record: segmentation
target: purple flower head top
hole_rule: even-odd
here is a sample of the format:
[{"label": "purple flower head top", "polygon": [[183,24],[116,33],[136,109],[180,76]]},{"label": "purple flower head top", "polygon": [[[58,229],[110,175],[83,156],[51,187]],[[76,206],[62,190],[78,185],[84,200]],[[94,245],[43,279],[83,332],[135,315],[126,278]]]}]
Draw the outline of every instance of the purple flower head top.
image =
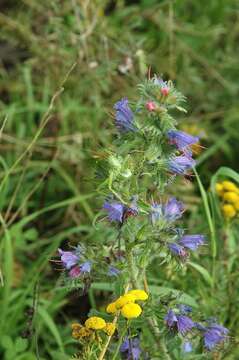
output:
[{"label": "purple flower head top", "polygon": [[103,210],[104,208],[108,213],[108,218],[110,221],[114,221],[122,223],[123,221],[124,212],[125,208],[123,204],[122,203],[113,201],[114,202],[105,202],[103,206]]},{"label": "purple flower head top", "polygon": [[186,154],[191,154],[191,151],[190,146],[194,145],[195,144],[199,141],[199,138],[186,133],[182,131],[174,130],[170,130],[167,135],[169,139],[170,143],[176,145],[177,149],[180,150]]},{"label": "purple flower head top", "polygon": [[189,331],[195,326],[194,323],[189,317],[182,314],[175,313],[172,309],[170,309],[167,314],[165,318],[166,323],[169,328],[172,329],[176,330],[183,335],[184,335]]},{"label": "purple flower head top", "polygon": [[226,328],[218,324],[215,323],[208,326],[207,326],[203,334],[204,340],[204,345],[206,349],[210,351],[214,349],[215,347],[221,343],[226,340],[229,330]]},{"label": "purple flower head top", "polygon": [[172,173],[181,175],[185,175],[187,171],[191,169],[192,167],[196,165],[196,161],[189,156],[181,155],[180,156],[176,156],[170,159],[168,164],[169,168],[169,169]]},{"label": "purple flower head top", "polygon": [[194,322],[187,316],[183,315],[177,315],[177,320],[178,320],[177,324],[178,332],[182,334],[182,335],[186,335],[186,333],[190,331],[194,326]]},{"label": "purple flower head top", "polygon": [[168,200],[164,207],[164,215],[166,219],[170,221],[174,221],[179,218],[180,218],[184,209],[184,207],[182,203],[178,201],[173,197]]},{"label": "purple flower head top", "polygon": [[73,267],[79,260],[79,256],[74,253],[75,252],[68,251],[64,251],[59,248],[58,251],[60,255],[61,259],[61,261],[66,269],[69,269]]},{"label": "purple flower head top", "polygon": [[168,221],[174,221],[181,217],[184,208],[183,204],[172,197],[171,199],[170,197],[166,204],[162,205],[162,204],[153,203],[151,207],[151,211],[150,218],[151,216],[151,221],[153,225],[162,218]]},{"label": "purple flower head top", "polygon": [[167,314],[165,318],[166,323],[168,327],[172,330],[176,330],[181,334],[184,336],[185,335],[195,326],[193,321],[187,316],[179,314],[177,314],[172,310],[170,309]]},{"label": "purple flower head top", "polygon": [[185,248],[182,246],[178,244],[174,243],[170,243],[169,242],[168,247],[170,251],[174,256],[178,256],[179,257],[183,260],[185,260],[188,256],[188,254]]},{"label": "purple flower head top", "polygon": [[76,278],[86,273],[90,273],[91,269],[91,265],[92,266],[90,261],[86,261],[80,265],[75,266],[70,270],[69,275],[72,278]]},{"label": "purple flower head top", "polygon": [[114,105],[114,109],[116,110],[115,119],[117,128],[122,132],[135,131],[137,130],[133,124],[133,120],[134,116],[133,113],[128,104],[128,100],[127,98],[123,98]]},{"label": "purple flower head top", "polygon": [[140,356],[140,355],[142,352],[142,351],[140,347],[140,342],[138,337],[135,337],[130,339],[127,337],[122,344],[120,348],[120,351],[125,359],[130,360],[139,360]]},{"label": "purple flower head top", "polygon": [[116,277],[120,274],[120,270],[115,267],[111,266],[109,266],[108,271],[108,275],[111,277]]},{"label": "purple flower head top", "polygon": [[204,244],[205,240],[205,237],[202,235],[185,235],[179,240],[179,244],[184,247],[193,251],[197,250],[199,246]]}]

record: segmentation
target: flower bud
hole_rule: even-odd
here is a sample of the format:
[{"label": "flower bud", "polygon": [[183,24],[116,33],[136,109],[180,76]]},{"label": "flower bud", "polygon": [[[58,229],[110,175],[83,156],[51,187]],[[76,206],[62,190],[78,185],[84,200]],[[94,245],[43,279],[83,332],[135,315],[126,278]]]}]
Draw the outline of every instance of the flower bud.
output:
[{"label": "flower bud", "polygon": [[145,105],[146,109],[151,112],[156,110],[157,106],[153,101],[148,101]]},{"label": "flower bud", "polygon": [[160,89],[162,90],[160,90],[162,95],[164,96],[168,96],[169,92],[170,89],[166,86],[165,86]]}]

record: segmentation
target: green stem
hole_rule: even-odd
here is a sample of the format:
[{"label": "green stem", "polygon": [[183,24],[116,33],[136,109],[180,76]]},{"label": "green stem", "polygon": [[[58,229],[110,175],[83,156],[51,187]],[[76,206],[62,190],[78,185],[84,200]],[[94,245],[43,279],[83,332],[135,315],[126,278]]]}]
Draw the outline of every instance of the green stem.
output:
[{"label": "green stem", "polygon": [[112,360],[115,360],[117,358],[120,348],[121,345],[123,341],[123,339],[127,331],[128,327],[128,323],[127,323],[125,328],[122,332],[118,342],[116,350],[114,354],[114,356]]},{"label": "green stem", "polygon": [[125,240],[126,256],[128,266],[130,275],[130,280],[134,288],[138,288],[137,287],[138,282],[135,275],[135,270],[133,258],[132,252],[131,248],[128,243],[127,240]]},{"label": "green stem", "polygon": [[217,251],[217,246],[215,229],[213,220],[212,218],[207,195],[199,176],[195,168],[193,168],[198,184],[199,188],[202,198],[205,211],[208,224],[210,233],[211,241],[212,262],[212,270],[213,288],[215,284],[215,270]]}]

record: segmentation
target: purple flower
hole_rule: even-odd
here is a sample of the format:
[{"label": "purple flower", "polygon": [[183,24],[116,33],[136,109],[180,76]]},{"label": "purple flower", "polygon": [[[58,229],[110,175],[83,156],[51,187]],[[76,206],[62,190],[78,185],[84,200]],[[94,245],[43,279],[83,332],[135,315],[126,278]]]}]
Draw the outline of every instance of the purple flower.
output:
[{"label": "purple flower", "polygon": [[178,256],[182,258],[186,258],[188,254],[184,247],[178,244],[174,243],[169,243],[168,246],[169,250],[173,253],[171,254]]},{"label": "purple flower", "polygon": [[184,208],[183,204],[172,197],[173,198],[170,198],[164,207],[164,215],[166,219],[170,221],[174,221],[179,218],[180,218],[184,209]]},{"label": "purple flower", "polygon": [[192,348],[193,350],[191,342],[187,341],[186,340],[183,344],[183,352],[186,353],[192,352]]},{"label": "purple flower", "polygon": [[186,174],[187,170],[191,169],[197,163],[191,157],[183,155],[179,156],[176,156],[170,159],[168,164],[169,168],[170,171],[176,174]]},{"label": "purple flower", "polygon": [[138,215],[138,208],[136,204],[136,200],[133,200],[129,207],[128,207],[123,204],[122,203],[113,201],[114,202],[105,202],[103,206],[103,210],[104,208],[108,213],[108,217],[110,221],[114,221],[118,222],[123,223],[124,220],[131,216],[135,216]]},{"label": "purple flower", "polygon": [[153,203],[151,207],[151,213],[150,215],[152,224],[156,224],[155,223],[162,218],[163,218],[168,221],[174,221],[181,217],[182,213],[184,209],[183,204],[172,197],[171,199],[170,197],[167,203],[163,205],[161,204]]},{"label": "purple flower", "polygon": [[129,338],[126,338],[122,344],[120,348],[120,352],[123,353],[125,359],[130,360],[138,360],[142,351],[140,347],[140,342],[138,337],[134,337],[129,340]]},{"label": "purple flower", "polygon": [[123,98],[114,105],[114,109],[116,110],[115,119],[117,128],[121,131],[124,132],[132,131],[136,131],[136,129],[134,125],[133,124],[133,117],[134,117],[133,113],[130,108],[128,104],[128,100],[127,98]]},{"label": "purple flower", "polygon": [[76,264],[79,260],[79,256],[74,253],[75,252],[68,251],[64,251],[59,248],[58,251],[60,255],[61,259],[62,262],[66,269],[69,269]]},{"label": "purple flower", "polygon": [[120,274],[120,270],[112,266],[109,266],[108,273],[108,275],[112,277],[116,277]]},{"label": "purple flower", "polygon": [[176,324],[178,320],[177,319],[176,315],[173,311],[173,310],[170,309],[165,317],[165,320],[168,327],[171,328]]},{"label": "purple flower", "polygon": [[182,334],[182,335],[186,335],[187,332],[191,330],[194,326],[194,322],[187,316],[183,315],[177,315],[177,324],[178,332]]},{"label": "purple flower", "polygon": [[84,262],[84,263],[80,265],[80,269],[81,273],[90,273],[92,265],[90,261],[88,261]]},{"label": "purple flower", "polygon": [[165,318],[166,323],[169,328],[171,329],[175,329],[181,334],[184,336],[188,332],[194,327],[194,322],[187,316],[179,314],[177,314],[172,310],[170,309],[167,314]]},{"label": "purple flower", "polygon": [[103,210],[104,208],[108,213],[108,217],[110,221],[116,221],[122,223],[123,221],[123,217],[125,208],[123,204],[118,202],[105,202],[103,206]]},{"label": "purple flower", "polygon": [[210,351],[214,349],[216,345],[220,344],[221,342],[225,341],[227,335],[229,331],[228,329],[218,324],[212,324],[207,327],[206,326],[206,330],[203,335],[204,337],[204,344],[206,348]]},{"label": "purple flower", "polygon": [[171,144],[175,144],[177,148],[187,154],[191,154],[190,146],[198,142],[199,140],[199,138],[188,134],[182,131],[174,130],[170,130],[167,134]]},{"label": "purple flower", "polygon": [[193,251],[197,250],[197,249],[200,245],[204,244],[205,238],[203,235],[185,235],[179,240],[179,244],[184,247],[189,249]]},{"label": "purple flower", "polygon": [[91,269],[91,263],[90,261],[86,261],[80,265],[75,266],[70,270],[69,275],[72,278],[76,278],[86,273],[90,273]]},{"label": "purple flower", "polygon": [[70,270],[69,275],[71,278],[76,278],[80,276],[81,274],[81,270],[80,265],[79,267],[78,265],[74,267]]}]

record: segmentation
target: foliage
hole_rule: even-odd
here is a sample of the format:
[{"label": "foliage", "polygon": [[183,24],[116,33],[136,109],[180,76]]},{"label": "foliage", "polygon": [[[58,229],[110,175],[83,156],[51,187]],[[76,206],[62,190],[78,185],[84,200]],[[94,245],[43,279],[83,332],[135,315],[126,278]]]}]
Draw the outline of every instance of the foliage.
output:
[{"label": "foliage", "polygon": [[[2,1],[0,7],[1,38],[0,93],[1,124],[7,119],[1,133],[1,222],[2,226],[0,280],[5,284],[1,291],[1,356],[7,360],[9,345],[19,343],[16,359],[34,359],[38,350],[40,358],[67,359],[74,353],[75,345],[71,337],[69,326],[70,321],[85,320],[90,307],[99,309],[106,304],[113,285],[95,279],[87,296],[82,289],[68,293],[68,289],[61,286],[58,274],[59,264],[54,262],[57,248],[82,244],[96,244],[104,237],[110,240],[115,234],[101,223],[94,228],[92,222],[101,205],[101,200],[96,197],[94,179],[95,163],[105,157],[104,149],[112,150],[112,127],[106,119],[113,103],[123,96],[135,97],[136,91],[134,84],[146,78],[146,69],[151,65],[151,73],[159,72],[172,79],[189,100],[187,120],[181,123],[195,135],[200,133],[202,145],[207,148],[196,157],[202,185],[197,188],[197,181],[185,182],[178,180],[169,192],[179,195],[188,208],[185,219],[185,228],[208,235],[208,245],[200,259],[195,255],[187,268],[178,277],[170,266],[158,274],[157,259],[150,265],[148,281],[155,296],[179,295],[178,289],[184,288],[186,300],[195,304],[209,316],[213,313],[230,329],[231,341],[224,358],[229,360],[238,358],[238,333],[237,218],[228,224],[222,221],[217,196],[206,193],[211,181],[211,190],[216,182],[230,179],[238,184],[238,165],[236,148],[238,141],[237,103],[238,1],[143,1],[139,2],[105,1],[45,1],[24,0],[20,2]],[[57,96],[48,114],[49,103],[63,81],[65,90]],[[20,339],[21,332],[35,329],[32,336],[28,335],[27,346]],[[32,307],[36,310],[32,319],[26,314]],[[65,82],[66,75],[75,62],[77,63]],[[46,120],[44,130],[41,123],[45,113]]]}]

